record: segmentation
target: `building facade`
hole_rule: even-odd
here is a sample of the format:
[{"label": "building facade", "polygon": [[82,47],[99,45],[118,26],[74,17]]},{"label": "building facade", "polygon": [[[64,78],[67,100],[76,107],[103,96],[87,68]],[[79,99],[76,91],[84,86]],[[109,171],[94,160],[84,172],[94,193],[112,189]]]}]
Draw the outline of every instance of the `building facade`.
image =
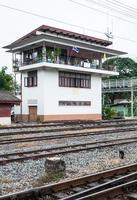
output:
[{"label": "building facade", "polygon": [[119,75],[116,71],[108,66],[103,69],[102,66],[102,60],[105,58],[124,54],[124,52],[106,48],[107,46],[112,44],[112,42],[76,33],[43,25],[9,45],[5,47],[13,54],[13,66],[14,70],[19,71],[21,75],[22,104],[20,113],[17,113],[22,116],[22,120],[27,121],[41,121],[64,120],[73,120],[77,119],[82,120],[94,120],[101,119],[102,108],[101,104],[101,80],[102,76]]}]

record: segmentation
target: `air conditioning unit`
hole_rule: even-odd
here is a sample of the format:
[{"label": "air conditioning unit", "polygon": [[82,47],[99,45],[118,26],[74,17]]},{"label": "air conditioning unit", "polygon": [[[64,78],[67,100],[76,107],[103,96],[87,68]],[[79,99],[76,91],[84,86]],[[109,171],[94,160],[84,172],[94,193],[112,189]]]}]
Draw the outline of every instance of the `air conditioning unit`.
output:
[{"label": "air conditioning unit", "polygon": [[84,67],[86,68],[90,68],[90,63],[86,62],[84,62]]}]

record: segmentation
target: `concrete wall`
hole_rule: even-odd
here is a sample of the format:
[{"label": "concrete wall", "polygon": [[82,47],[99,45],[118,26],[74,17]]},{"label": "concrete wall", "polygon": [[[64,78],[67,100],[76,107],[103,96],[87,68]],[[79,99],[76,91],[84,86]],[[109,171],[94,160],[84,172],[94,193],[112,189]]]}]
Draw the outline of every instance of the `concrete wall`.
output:
[{"label": "concrete wall", "polygon": [[27,73],[23,73],[22,76],[22,82],[23,80],[22,89],[22,114],[28,114],[29,110],[28,112],[28,107],[29,105],[34,106],[38,105],[38,115],[44,115],[44,92],[43,90],[45,86],[45,79],[44,75],[43,70],[39,70],[38,73],[38,86],[36,87],[24,87],[24,78],[27,77]]},{"label": "concrete wall", "polygon": [[0,125],[11,125],[11,117],[0,117]]},{"label": "concrete wall", "polygon": [[[38,115],[62,115],[83,114],[101,114],[101,76],[95,75],[96,74],[91,74],[91,89],[83,88],[79,88],[59,87],[58,84],[59,80],[58,79],[58,71],[56,70],[47,69],[45,70],[38,70],[38,86],[36,87],[24,87],[24,79],[27,75],[27,73],[23,73],[23,77],[22,78],[23,82],[22,95],[22,114],[27,116],[28,112],[28,106],[31,105],[37,105],[38,107]],[[91,106],[59,106],[59,102],[60,100],[65,101],[91,101]]]},{"label": "concrete wall", "polygon": [[[58,71],[49,70],[45,72],[45,76],[44,99],[44,113],[48,115],[55,114],[92,114],[101,113],[101,78],[97,76],[92,75],[91,80],[91,89],[83,88],[60,87],[58,85]],[[91,106],[59,106],[58,103],[60,100],[67,101],[91,101]]]}]

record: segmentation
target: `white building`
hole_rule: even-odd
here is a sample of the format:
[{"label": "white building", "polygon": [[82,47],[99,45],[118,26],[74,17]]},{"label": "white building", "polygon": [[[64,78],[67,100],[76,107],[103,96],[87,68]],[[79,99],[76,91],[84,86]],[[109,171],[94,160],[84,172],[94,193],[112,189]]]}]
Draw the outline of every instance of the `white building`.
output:
[{"label": "white building", "polygon": [[107,46],[112,44],[112,42],[76,33],[43,25],[14,42],[6,47],[13,55],[13,67],[21,72],[22,90],[22,106],[21,111],[22,119],[26,121],[31,121],[68,120],[81,119],[88,120],[86,119],[94,120],[101,119],[101,114],[102,110],[101,105],[101,76],[118,75],[118,73],[111,68],[106,70],[102,68],[102,60],[104,57],[108,57],[125,54],[122,52],[106,48]]}]

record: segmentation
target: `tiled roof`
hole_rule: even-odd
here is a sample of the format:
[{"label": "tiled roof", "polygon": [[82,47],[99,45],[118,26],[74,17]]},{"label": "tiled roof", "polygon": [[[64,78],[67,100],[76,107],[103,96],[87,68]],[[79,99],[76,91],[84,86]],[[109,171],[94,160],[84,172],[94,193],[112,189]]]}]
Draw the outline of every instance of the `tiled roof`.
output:
[{"label": "tiled roof", "polygon": [[9,103],[13,104],[11,103],[16,104],[18,104],[22,101],[10,92],[2,90],[0,90],[0,103]]},{"label": "tiled roof", "polygon": [[86,41],[96,44],[98,44],[103,46],[107,46],[112,44],[112,42],[110,41],[105,40],[101,39],[86,35],[66,30],[53,27],[47,26],[48,25],[43,25],[41,26],[29,33],[12,43],[11,45],[18,44],[23,41],[31,37],[35,37],[36,35],[36,31],[39,31],[52,33],[63,36],[69,37],[71,38],[78,39],[88,42]]}]

